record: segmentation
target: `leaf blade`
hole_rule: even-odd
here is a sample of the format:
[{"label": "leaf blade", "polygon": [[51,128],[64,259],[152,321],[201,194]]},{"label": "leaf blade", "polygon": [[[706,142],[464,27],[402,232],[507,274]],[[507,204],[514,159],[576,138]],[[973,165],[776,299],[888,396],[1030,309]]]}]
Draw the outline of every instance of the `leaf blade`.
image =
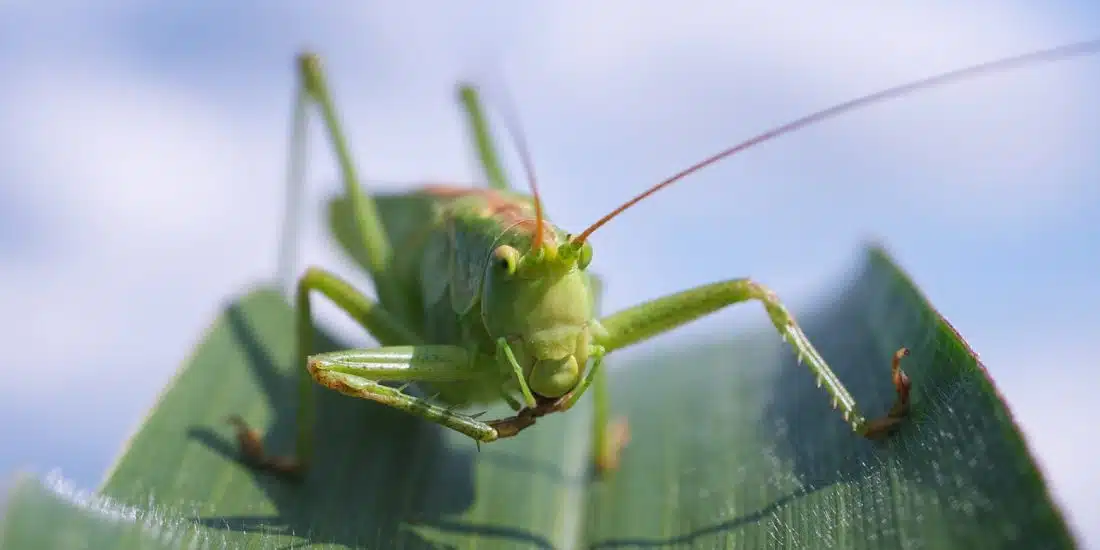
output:
[{"label": "leaf blade", "polygon": [[[570,427],[570,418],[549,419],[532,438],[497,443],[480,454],[470,440],[398,411],[327,391],[316,391],[319,423],[314,464],[304,485],[294,485],[239,465],[236,447],[224,418],[237,412],[255,427],[268,427],[267,445],[277,453],[293,448],[293,311],[279,293],[260,288],[229,307],[135,437],[104,486],[103,493],[127,503],[142,503],[149,494],[159,494],[162,502],[193,505],[176,509],[207,528],[224,530],[228,541],[243,544],[262,540],[266,546],[308,541],[342,547],[427,547],[456,540],[467,546],[488,542],[507,546],[517,543],[556,548],[564,541],[559,510],[570,509],[564,501],[581,498],[557,463],[542,459]],[[324,333],[317,332],[317,350],[343,348]],[[502,499],[475,501],[474,494],[497,494]],[[533,475],[529,470],[539,468],[555,475]]]},{"label": "leaf blade", "polygon": [[[888,379],[889,355],[901,344],[914,349],[906,368],[914,382],[914,415],[898,435],[882,444],[861,440],[829,408],[827,398],[770,329],[736,338],[711,338],[611,370],[614,411],[630,413],[633,437],[617,473],[591,485],[586,475],[591,409],[587,398],[568,414],[549,417],[517,439],[490,444],[478,453],[468,440],[395,410],[321,391],[317,468],[304,485],[294,486],[240,466],[225,415],[236,413],[269,432],[268,443],[277,452],[292,448],[294,407],[292,379],[293,313],[283,297],[270,289],[257,289],[231,305],[213,326],[125,449],[97,498],[172,525],[172,543],[268,547],[312,541],[320,547],[453,548],[788,547],[1071,547],[1075,545],[1012,418],[980,361],[881,249],[872,249],[862,270],[814,313],[800,316],[805,330],[869,415],[887,408],[893,396]],[[0,542],[95,536],[123,549],[151,546],[140,522],[130,531],[101,533],[103,526],[61,508],[53,525],[19,520],[36,506],[25,490],[9,502]],[[340,345],[319,333],[320,350]]]},{"label": "leaf blade", "polygon": [[[612,372],[616,399],[631,412],[633,439],[621,480],[593,490],[588,502],[593,514],[585,536],[594,548],[677,544],[687,547],[825,547],[958,548],[1029,544],[1033,547],[1072,547],[1074,543],[1009,412],[978,359],[881,248],[870,248],[861,271],[826,305],[800,321],[811,340],[871,416],[890,407],[889,356],[905,344],[913,352],[904,365],[913,382],[914,413],[899,433],[882,444],[863,440],[844,425],[810,375],[772,330],[746,336],[730,344],[709,340],[693,353],[681,347],[673,353]],[[659,496],[630,482],[646,473],[667,494]],[[645,414],[659,402],[663,412],[657,421]],[[675,376],[661,375],[661,368],[675,361]]]}]

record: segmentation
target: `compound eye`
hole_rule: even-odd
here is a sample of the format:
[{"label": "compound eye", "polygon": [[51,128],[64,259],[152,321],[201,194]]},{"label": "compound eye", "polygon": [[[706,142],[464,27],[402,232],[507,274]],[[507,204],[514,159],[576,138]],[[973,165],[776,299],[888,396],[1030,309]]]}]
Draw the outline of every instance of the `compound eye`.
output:
[{"label": "compound eye", "polygon": [[519,252],[513,247],[506,245],[500,245],[493,252],[494,261],[498,269],[509,275],[515,274],[520,257]]},{"label": "compound eye", "polygon": [[578,255],[578,265],[581,270],[585,270],[590,263],[592,258],[592,249],[590,243],[587,241],[583,243]]}]

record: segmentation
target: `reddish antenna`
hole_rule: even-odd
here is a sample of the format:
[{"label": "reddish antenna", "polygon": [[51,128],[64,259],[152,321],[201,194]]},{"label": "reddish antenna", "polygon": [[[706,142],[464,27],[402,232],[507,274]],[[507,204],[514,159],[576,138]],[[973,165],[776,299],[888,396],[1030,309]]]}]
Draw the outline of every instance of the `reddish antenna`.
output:
[{"label": "reddish antenna", "polygon": [[1100,51],[1100,40],[1091,40],[989,62],[945,73],[888,89],[839,104],[806,116],[756,136],[699,162],[648,189],[604,216],[571,240],[574,246],[581,245],[595,231],[623,212],[656,192],[689,175],[736,153],[779,136],[867,105],[895,98],[920,89],[925,89],[984,74],[1005,71],[1036,63],[1055,61]]},{"label": "reddish antenna", "polygon": [[533,252],[543,247],[544,231],[544,220],[541,199],[537,184],[533,162],[526,143],[519,117],[511,101],[506,97],[501,108],[503,109],[502,118],[506,129],[520,158],[535,204],[536,226],[531,248]]}]

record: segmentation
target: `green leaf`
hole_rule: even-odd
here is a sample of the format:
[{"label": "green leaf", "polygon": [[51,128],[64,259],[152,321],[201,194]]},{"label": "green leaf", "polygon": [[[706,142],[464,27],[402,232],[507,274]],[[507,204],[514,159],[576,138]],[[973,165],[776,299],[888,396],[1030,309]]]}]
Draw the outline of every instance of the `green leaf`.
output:
[{"label": "green leaf", "polygon": [[[172,546],[286,547],[309,541],[321,547],[414,548],[628,548],[671,547],[878,548],[1071,548],[1074,544],[1007,409],[975,355],[880,249],[872,249],[855,277],[801,320],[808,334],[870,416],[890,405],[889,358],[897,346],[909,346],[913,353],[904,366],[913,381],[914,415],[894,438],[874,443],[852,434],[772,330],[689,341],[630,364],[612,365],[613,410],[629,415],[633,435],[619,471],[603,481],[586,477],[591,415],[589,398],[568,413],[547,418],[515,439],[484,445],[480,452],[470,440],[379,405],[320,390],[317,458],[306,483],[293,486],[241,466],[225,417],[235,413],[268,430],[268,447],[281,452],[292,448],[294,408],[292,385],[293,312],[281,294],[257,289],[226,309],[123,452],[101,490],[101,499],[137,519],[107,531],[88,506],[74,506],[23,483],[13,491],[0,536],[4,548],[48,545],[64,536],[119,537],[96,547],[148,548],[149,517],[170,527]],[[49,514],[52,522],[23,520]],[[325,350],[338,345],[324,337]]]},{"label": "green leaf", "polygon": [[857,275],[811,315],[800,317],[805,332],[860,403],[865,414],[876,416],[891,406],[890,355],[903,344],[912,351],[903,366],[913,382],[913,415],[898,434],[882,443],[860,439],[842,422],[806,368],[797,364],[789,348],[768,329],[735,342],[708,341],[693,347],[685,345],[617,372],[613,384],[615,401],[630,416],[634,438],[617,478],[591,491],[585,540],[595,548],[687,546],[691,547],[858,548],[1062,548],[1074,545],[1060,512],[1056,509],[1008,409],[975,354],[880,248],[872,248]]},{"label": "green leaf", "polygon": [[17,549],[112,548],[124,547],[139,548],[151,550],[177,548],[176,537],[191,530],[189,522],[181,518],[162,517],[156,511],[125,506],[108,498],[76,490],[57,475],[52,475],[42,481],[26,475],[18,475],[4,496],[6,500],[0,508],[5,512],[0,523],[0,548]]}]

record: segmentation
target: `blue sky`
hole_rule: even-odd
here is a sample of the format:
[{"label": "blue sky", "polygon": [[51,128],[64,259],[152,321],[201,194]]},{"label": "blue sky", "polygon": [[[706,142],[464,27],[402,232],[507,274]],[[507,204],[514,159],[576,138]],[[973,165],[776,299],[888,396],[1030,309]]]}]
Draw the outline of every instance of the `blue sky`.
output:
[{"label": "blue sky", "polygon": [[[0,8],[0,145],[0,305],[0,341],[7,352],[0,389],[2,471],[59,468],[81,486],[94,487],[120,446],[226,299],[274,271],[294,53],[305,45],[322,53],[363,174],[378,181],[473,180],[476,172],[452,89],[459,78],[485,83],[490,102],[505,90],[518,106],[550,213],[566,228],[582,228],[636,192],[719,149],[819,108],[891,85],[977,62],[1100,36],[1099,9],[1084,2],[923,2],[920,6],[694,3],[568,1],[526,5],[486,2],[473,9],[442,2],[362,2],[307,9],[285,3],[200,1],[166,8],[151,1],[8,3]],[[606,307],[615,308],[705,282],[747,274],[769,284],[797,308],[842,278],[866,238],[880,238],[981,355],[1007,398],[1080,535],[1100,546],[1100,474],[1089,457],[1097,450],[1085,413],[1098,387],[1088,336],[1100,333],[1100,287],[1097,283],[1100,197],[1100,60],[1100,56],[1043,66],[924,92],[782,138],[726,161],[663,192],[595,234],[595,265],[609,283]],[[757,307],[747,307],[717,315],[650,345],[668,345],[688,333],[721,331],[763,319]],[[312,213],[301,260],[350,272],[349,264],[326,242]],[[335,165],[318,139],[312,152],[309,195],[314,202],[335,190]],[[338,328],[352,330],[330,307],[321,310]]]}]

